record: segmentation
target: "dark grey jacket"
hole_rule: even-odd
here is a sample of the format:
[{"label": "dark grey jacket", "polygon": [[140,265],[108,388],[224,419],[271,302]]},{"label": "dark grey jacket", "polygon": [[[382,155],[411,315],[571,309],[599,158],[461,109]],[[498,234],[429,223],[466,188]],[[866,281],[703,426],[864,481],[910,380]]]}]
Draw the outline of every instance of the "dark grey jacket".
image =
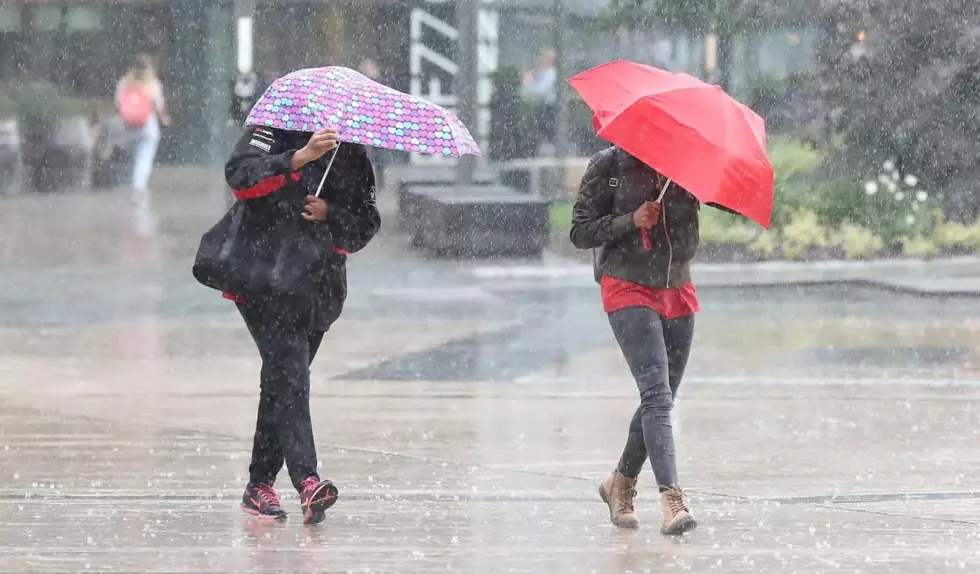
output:
[{"label": "dark grey jacket", "polygon": [[675,288],[691,280],[690,265],[699,245],[699,200],[680,187],[672,183],[663,198],[663,208],[657,225],[649,230],[652,248],[649,252],[643,246],[640,230],[633,224],[632,213],[646,201],[656,199],[660,192],[657,172],[618,148],[611,147],[594,155],[583,178],[574,208],[570,236],[572,242],[578,249],[595,249],[596,280],[605,275],[656,288]]}]

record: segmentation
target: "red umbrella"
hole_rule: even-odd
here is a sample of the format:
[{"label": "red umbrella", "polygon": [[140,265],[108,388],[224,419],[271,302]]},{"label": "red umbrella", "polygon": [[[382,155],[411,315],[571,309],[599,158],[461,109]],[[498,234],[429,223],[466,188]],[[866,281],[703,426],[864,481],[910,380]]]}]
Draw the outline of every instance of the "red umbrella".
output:
[{"label": "red umbrella", "polygon": [[569,82],[594,112],[593,123],[599,137],[616,145],[680,185],[704,203],[716,203],[744,215],[768,229],[771,221],[775,174],[765,152],[765,120],[715,86],[708,84],[686,74],[674,73],[627,61],[617,61],[598,66],[572,77]]}]

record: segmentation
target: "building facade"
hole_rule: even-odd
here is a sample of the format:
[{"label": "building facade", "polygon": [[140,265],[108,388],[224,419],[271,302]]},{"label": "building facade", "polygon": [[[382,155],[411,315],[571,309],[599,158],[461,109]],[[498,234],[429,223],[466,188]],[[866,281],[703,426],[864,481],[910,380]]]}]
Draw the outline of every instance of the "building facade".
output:
[{"label": "building facade", "polygon": [[[221,159],[238,128],[230,122],[232,84],[243,63],[269,80],[292,69],[333,64],[356,67],[372,59],[382,82],[453,107],[458,58],[455,0],[6,0],[0,6],[0,83],[20,78],[48,79],[68,93],[110,101],[117,80],[125,71],[134,54],[144,52],[154,56],[166,88],[174,123],[161,144],[161,161],[207,163]],[[597,29],[593,22],[604,3],[596,0],[562,0],[564,72],[570,73],[611,58],[629,57],[699,74],[704,57],[699,39],[646,30],[630,38]],[[479,83],[477,95],[484,106],[489,98],[491,73],[501,65],[531,70],[540,52],[556,44],[555,0],[483,0],[477,28]],[[810,43],[779,41],[794,34],[780,33],[740,43],[742,71],[736,70],[736,80],[764,67],[777,76],[808,66]],[[252,30],[245,63],[239,48],[241,30]],[[490,119],[485,109],[477,131],[485,133]],[[238,21],[250,18],[250,27],[242,28]]]},{"label": "building facade", "polygon": [[175,125],[171,133],[162,143],[161,159],[173,161],[210,161],[217,142],[223,138],[224,127],[217,120],[228,107],[227,85],[234,39],[232,35],[233,0],[111,1],[63,1],[7,0],[0,8],[0,82],[21,79],[47,79],[69,94],[111,102],[116,83],[137,53],[144,52],[154,57],[166,90]]}]

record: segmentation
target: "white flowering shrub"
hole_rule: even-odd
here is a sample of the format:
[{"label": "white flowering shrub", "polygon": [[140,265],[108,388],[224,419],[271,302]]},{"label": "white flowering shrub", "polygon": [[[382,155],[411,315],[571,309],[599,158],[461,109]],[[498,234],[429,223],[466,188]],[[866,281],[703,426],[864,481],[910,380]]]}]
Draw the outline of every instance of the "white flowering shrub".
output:
[{"label": "white flowering shrub", "polygon": [[883,162],[881,172],[875,179],[869,179],[863,183],[863,188],[854,192],[863,195],[853,204],[854,212],[846,218],[853,224],[866,228],[878,235],[889,245],[901,245],[909,238],[922,236],[931,233],[935,225],[935,210],[937,202],[914,175],[900,173],[892,160]]}]

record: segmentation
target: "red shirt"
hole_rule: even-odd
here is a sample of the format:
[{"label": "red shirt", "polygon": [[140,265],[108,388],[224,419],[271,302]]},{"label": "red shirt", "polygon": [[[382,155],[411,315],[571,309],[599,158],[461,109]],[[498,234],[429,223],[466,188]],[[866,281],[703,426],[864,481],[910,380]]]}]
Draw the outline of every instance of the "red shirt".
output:
[{"label": "red shirt", "polygon": [[676,288],[653,288],[605,275],[601,279],[601,293],[604,312],[610,313],[630,307],[645,307],[651,309],[665,319],[674,319],[694,314],[700,310],[694,283],[690,281]]}]

